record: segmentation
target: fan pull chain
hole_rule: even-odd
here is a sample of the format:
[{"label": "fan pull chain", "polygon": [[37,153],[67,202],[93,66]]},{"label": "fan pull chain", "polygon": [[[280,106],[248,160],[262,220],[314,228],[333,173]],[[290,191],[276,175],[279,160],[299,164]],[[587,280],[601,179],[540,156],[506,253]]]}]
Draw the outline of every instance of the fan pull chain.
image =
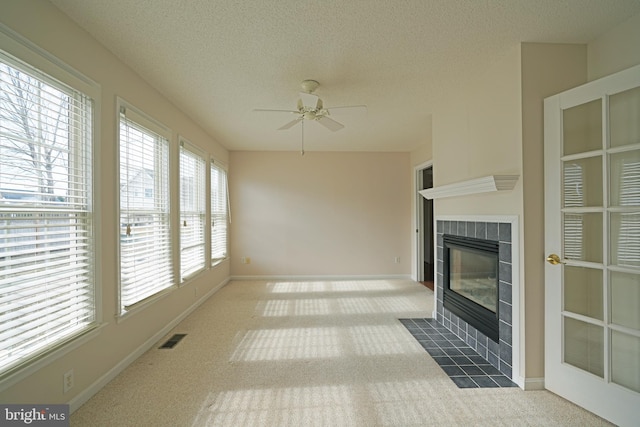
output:
[{"label": "fan pull chain", "polygon": [[305,153],[304,148],[304,118],[301,122],[302,126],[301,127],[302,131],[301,146],[301,156],[304,156]]}]

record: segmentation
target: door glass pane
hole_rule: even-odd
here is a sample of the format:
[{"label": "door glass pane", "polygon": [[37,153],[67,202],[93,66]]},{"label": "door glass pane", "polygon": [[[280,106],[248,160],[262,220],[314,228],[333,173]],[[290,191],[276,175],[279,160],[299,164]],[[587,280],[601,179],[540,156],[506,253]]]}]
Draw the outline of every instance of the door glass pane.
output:
[{"label": "door glass pane", "polygon": [[603,302],[602,281],[603,274],[601,270],[586,268],[569,266],[565,266],[564,277],[564,310],[591,317],[599,320],[603,320]]},{"label": "door glass pane", "polygon": [[563,111],[563,155],[567,155],[585,152],[602,149],[602,103],[601,98],[588,103],[567,109]]},{"label": "door glass pane", "polygon": [[636,212],[616,213],[610,213],[610,245],[611,261],[612,265],[637,267],[640,266],[640,211]]},{"label": "door glass pane", "polygon": [[564,362],[572,365],[596,375],[600,377],[604,377],[604,349],[603,345],[604,341],[604,333],[602,327],[574,319],[565,317],[564,320]]},{"label": "door glass pane", "polygon": [[618,325],[640,330],[640,274],[636,274],[617,272],[610,272],[610,278],[611,300],[611,322]]},{"label": "door glass pane", "polygon": [[563,162],[563,207],[582,207],[589,206],[591,207],[603,205],[602,163],[602,156],[597,156],[584,159]]},{"label": "door glass pane", "polygon": [[609,98],[610,134],[610,143],[611,147],[621,146],[631,144],[640,143],[640,86],[614,95]]},{"label": "door glass pane", "polygon": [[602,232],[602,213],[566,213],[563,215],[564,223],[564,230],[563,255],[566,259],[587,261],[602,263]]},{"label": "door glass pane", "polygon": [[640,393],[640,357],[637,356],[640,354],[640,338],[619,332],[614,330],[612,331],[611,346],[611,378],[613,382]]},{"label": "door glass pane", "polygon": [[609,155],[610,167],[610,205],[615,207],[624,206],[631,206],[640,207],[640,150],[631,151]]}]

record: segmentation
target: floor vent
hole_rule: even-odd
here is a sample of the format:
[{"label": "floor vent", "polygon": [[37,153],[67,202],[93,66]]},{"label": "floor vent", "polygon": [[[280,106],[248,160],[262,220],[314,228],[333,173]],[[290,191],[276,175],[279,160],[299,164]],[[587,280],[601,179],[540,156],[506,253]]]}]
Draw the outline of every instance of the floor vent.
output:
[{"label": "floor vent", "polygon": [[172,337],[159,347],[159,349],[171,349],[177,345],[186,335],[187,334],[174,334]]}]

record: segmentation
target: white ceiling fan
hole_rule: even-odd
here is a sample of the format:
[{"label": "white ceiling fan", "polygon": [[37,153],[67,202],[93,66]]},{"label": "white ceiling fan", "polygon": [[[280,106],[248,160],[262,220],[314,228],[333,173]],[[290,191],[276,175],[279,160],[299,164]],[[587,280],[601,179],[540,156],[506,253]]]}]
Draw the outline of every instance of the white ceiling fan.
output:
[{"label": "white ceiling fan", "polygon": [[334,107],[324,107],[322,99],[313,93],[319,86],[318,82],[314,80],[303,80],[301,86],[303,91],[299,93],[299,97],[296,110],[262,109],[253,109],[257,112],[281,112],[297,115],[295,119],[281,126],[278,130],[286,130],[291,128],[300,122],[302,125],[302,147],[301,154],[304,154],[304,120],[314,121],[334,132],[344,129],[344,125],[335,120],[330,117],[331,111],[339,109],[344,110],[348,109],[366,113],[367,106],[363,105],[344,106]]}]

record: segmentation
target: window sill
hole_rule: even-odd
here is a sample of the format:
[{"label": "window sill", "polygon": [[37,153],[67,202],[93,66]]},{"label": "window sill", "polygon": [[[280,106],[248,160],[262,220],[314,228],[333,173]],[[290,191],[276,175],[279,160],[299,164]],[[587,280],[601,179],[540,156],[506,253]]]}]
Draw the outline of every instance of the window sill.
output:
[{"label": "window sill", "polygon": [[130,309],[126,311],[120,313],[116,316],[116,320],[118,324],[126,320],[132,316],[144,310],[152,305],[157,301],[169,295],[174,290],[178,288],[177,284],[172,286],[168,287],[155,294],[148,297],[132,305]]},{"label": "window sill", "polygon": [[0,392],[5,390],[65,355],[95,338],[100,334],[102,329],[108,325],[108,323],[100,323],[81,334],[71,338],[39,356],[37,356],[30,361],[26,361],[23,365],[19,365],[2,376],[0,376]]},{"label": "window sill", "polygon": [[228,261],[229,259],[229,257],[227,257],[225,258],[213,261],[212,260],[211,267],[212,268],[214,268],[223,263]]}]

